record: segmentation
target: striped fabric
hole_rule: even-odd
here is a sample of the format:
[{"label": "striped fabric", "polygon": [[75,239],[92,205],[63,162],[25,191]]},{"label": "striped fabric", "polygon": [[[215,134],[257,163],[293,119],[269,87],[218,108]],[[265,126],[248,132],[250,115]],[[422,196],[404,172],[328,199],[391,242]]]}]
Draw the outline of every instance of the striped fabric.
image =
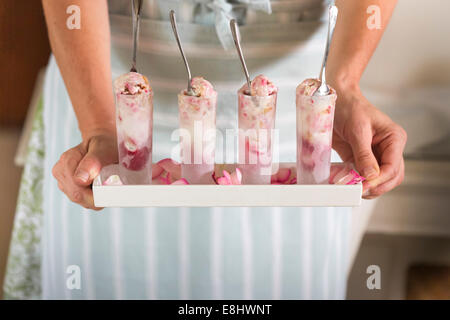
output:
[{"label": "striped fabric", "polygon": [[[43,298],[80,299],[340,299],[345,298],[351,211],[347,208],[166,208],[106,209],[99,213],[86,210],[70,202],[59,190],[50,170],[63,151],[81,142],[76,119],[62,79],[53,57],[48,67],[45,81],[44,110],[46,157],[45,163],[42,280]],[[242,27],[243,46],[252,75],[264,73],[280,86],[276,126],[280,131],[279,151],[281,161],[295,161],[295,86],[305,78],[316,75],[320,65],[326,29],[318,20],[282,23],[250,24]],[[167,20],[143,19],[138,69],[149,77],[155,92],[154,160],[172,156],[172,148],[176,141],[171,141],[171,133],[178,126],[176,94],[185,85],[185,74]],[[245,82],[234,52],[223,51],[213,26],[184,23],[179,28],[194,74],[203,75],[214,84],[219,93],[217,124],[221,130],[237,127],[237,89]],[[111,17],[113,41],[112,75],[116,76],[129,70],[129,17],[114,13]],[[82,276],[81,290],[67,290],[67,268],[72,265],[80,266]],[[226,151],[224,147],[217,155],[219,162]]]}]

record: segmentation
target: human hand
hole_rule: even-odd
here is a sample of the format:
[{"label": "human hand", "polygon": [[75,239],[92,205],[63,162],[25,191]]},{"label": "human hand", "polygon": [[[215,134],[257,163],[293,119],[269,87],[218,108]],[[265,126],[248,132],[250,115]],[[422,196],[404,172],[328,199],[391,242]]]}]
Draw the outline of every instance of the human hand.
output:
[{"label": "human hand", "polygon": [[86,141],[71,149],[63,153],[58,161],[53,168],[52,173],[57,180],[59,189],[72,201],[79,204],[88,209],[98,210],[102,209],[94,207],[93,195],[91,187],[92,182],[99,173],[102,167],[117,162],[118,158],[116,135],[112,130],[95,134]]},{"label": "human hand", "polygon": [[336,106],[333,139],[333,147],[344,161],[354,162],[359,173],[367,179],[363,184],[364,191],[362,196],[366,199],[373,199],[391,190],[401,184],[404,178],[404,165],[403,152],[407,139],[407,135],[404,129],[395,123],[386,115],[380,111],[364,97],[358,87],[352,90],[338,90],[338,98]]}]

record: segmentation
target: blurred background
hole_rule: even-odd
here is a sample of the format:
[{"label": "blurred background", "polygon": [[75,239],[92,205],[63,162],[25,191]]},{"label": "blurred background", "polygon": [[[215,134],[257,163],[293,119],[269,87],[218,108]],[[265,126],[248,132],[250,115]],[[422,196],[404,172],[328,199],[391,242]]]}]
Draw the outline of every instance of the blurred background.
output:
[{"label": "blurred background", "polygon": [[[450,1],[436,0],[399,0],[398,6],[384,37],[369,66],[362,81],[363,90],[369,99],[406,129],[409,139],[405,153],[406,161],[406,175],[404,184],[392,192],[375,201],[364,201],[362,207],[354,209],[352,241],[353,265],[350,272],[347,295],[349,299],[450,299],[450,41],[450,22],[447,16],[450,11]],[[26,154],[26,146],[33,112],[37,104],[42,84],[43,69],[47,62],[50,52],[40,1],[24,1],[2,0],[0,6],[0,69],[3,75],[0,79],[0,213],[0,289],[2,286],[21,173]],[[366,285],[367,276],[366,270],[369,265],[378,265],[381,270],[381,290],[369,290]]]}]

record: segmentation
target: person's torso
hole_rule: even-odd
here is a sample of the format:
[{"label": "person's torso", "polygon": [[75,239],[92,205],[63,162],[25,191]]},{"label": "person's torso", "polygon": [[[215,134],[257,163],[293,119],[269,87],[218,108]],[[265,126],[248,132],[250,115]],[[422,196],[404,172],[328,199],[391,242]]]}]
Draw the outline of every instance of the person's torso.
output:
[{"label": "person's torso", "polygon": [[[51,175],[51,168],[64,151],[79,143],[80,137],[74,113],[54,58],[51,58],[44,87],[45,165],[43,195],[44,225],[42,247],[43,252],[42,275],[43,297],[81,299],[110,298],[213,299],[324,298],[344,298],[347,262],[347,239],[349,224],[349,210],[340,208],[177,208],[110,208],[97,215],[71,202],[59,191],[55,180]],[[280,90],[276,125],[280,133],[280,153],[282,157],[295,157],[295,88],[304,78],[314,76],[318,73],[323,52],[325,30],[319,21],[287,21],[278,24],[270,21],[274,17],[260,16],[269,21],[243,25],[241,29],[244,51],[252,77],[263,72],[276,83]],[[178,142],[178,137],[171,141],[171,134],[178,126],[178,111],[176,95],[186,84],[185,71],[168,22],[164,19],[144,18],[142,22],[140,49],[138,59],[138,71],[148,76],[155,91],[154,162],[163,157],[171,157],[172,146]],[[235,50],[225,52],[217,35],[215,26],[190,22],[180,22],[180,32],[194,75],[201,75],[212,81],[219,93],[217,124],[220,129],[235,127],[237,121],[237,91],[245,81]],[[113,49],[112,70],[115,77],[130,70],[131,19],[128,14],[111,14]],[[82,290],[67,290],[67,265],[81,266],[83,281]],[[250,13],[257,22],[261,13]]]}]

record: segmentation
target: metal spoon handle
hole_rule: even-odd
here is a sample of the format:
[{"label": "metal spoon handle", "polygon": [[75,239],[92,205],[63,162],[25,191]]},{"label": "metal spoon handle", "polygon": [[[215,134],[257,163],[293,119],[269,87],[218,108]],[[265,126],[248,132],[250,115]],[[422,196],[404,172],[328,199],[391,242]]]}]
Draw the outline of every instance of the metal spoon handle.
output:
[{"label": "metal spoon handle", "polygon": [[132,0],[132,8],[133,30],[133,48],[132,65],[131,72],[137,72],[136,66],[137,56],[138,38],[140,22],[140,14],[142,6],[142,0]]},{"label": "metal spoon handle", "polygon": [[230,26],[232,34],[238,53],[247,81],[249,93],[251,90],[251,82],[249,74],[243,54],[239,38],[239,31],[237,23],[235,19],[230,20]]},{"label": "metal spoon handle", "polygon": [[338,8],[335,6],[329,6],[329,14],[328,33],[325,53],[319,78],[321,79],[321,84],[318,90],[318,94],[322,95],[326,95],[330,92],[328,86],[326,83],[326,67],[329,51],[333,36],[336,24],[338,13]]},{"label": "metal spoon handle", "polygon": [[170,12],[170,19],[173,31],[180,51],[188,74],[188,86],[187,91],[188,95],[194,95],[193,92],[191,83],[192,77],[189,65],[181,43],[177,27],[175,12],[176,11],[172,10]]}]

